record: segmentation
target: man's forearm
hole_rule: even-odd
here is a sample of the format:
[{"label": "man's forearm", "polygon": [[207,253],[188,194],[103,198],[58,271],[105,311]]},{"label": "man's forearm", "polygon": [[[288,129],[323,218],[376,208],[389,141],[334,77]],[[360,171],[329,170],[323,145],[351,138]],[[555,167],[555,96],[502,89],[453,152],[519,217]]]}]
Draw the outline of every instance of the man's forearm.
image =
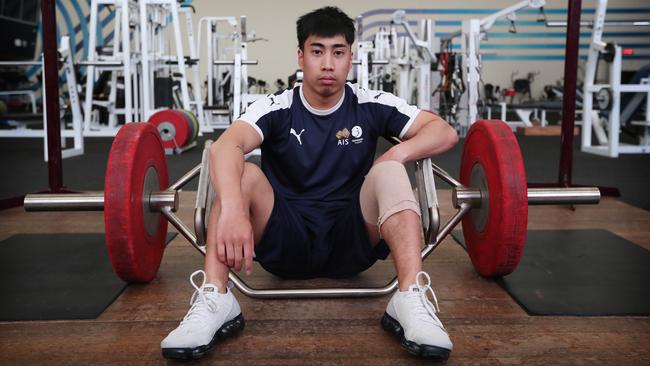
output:
[{"label": "man's forearm", "polygon": [[243,209],[243,199],[241,191],[241,179],[244,167],[244,153],[242,148],[235,143],[228,141],[217,140],[212,147],[210,152],[211,166],[210,177],[216,193],[216,196],[220,203],[222,210]]},{"label": "man's forearm", "polygon": [[402,163],[413,161],[428,157],[434,155],[440,154],[445,152],[455,145],[458,140],[458,137],[454,129],[439,117],[425,124],[412,138],[394,146],[387,153],[386,159],[396,160]]}]

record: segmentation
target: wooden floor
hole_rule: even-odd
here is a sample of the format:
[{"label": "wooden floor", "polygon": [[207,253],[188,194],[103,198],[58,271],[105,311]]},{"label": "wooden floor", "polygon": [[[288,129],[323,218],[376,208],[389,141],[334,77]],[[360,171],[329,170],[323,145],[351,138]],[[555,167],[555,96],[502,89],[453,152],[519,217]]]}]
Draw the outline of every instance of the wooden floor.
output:
[{"label": "wooden floor", "polygon": [[[440,317],[451,335],[455,347],[448,364],[492,365],[496,364],[583,365],[603,364],[622,365],[650,365],[650,317],[529,317],[494,281],[479,277],[473,270],[466,254],[451,238],[447,238],[425,263],[425,269],[430,273],[441,308]],[[202,266],[202,256],[179,235],[167,249],[157,278],[148,285],[132,285],[96,320],[70,321],[0,322],[0,365],[86,364],[174,364],[162,358],[159,343],[185,314],[192,291],[188,281],[189,274]],[[221,344],[199,363],[206,364],[264,364],[287,365],[323,364],[361,364],[384,365],[425,363],[404,351],[396,340],[382,330],[378,322],[390,298],[301,300],[255,300],[236,293],[246,319],[246,327],[242,334]],[[531,207],[529,229],[604,228],[650,250],[650,213],[605,197],[600,205],[579,207],[574,211],[565,206]],[[17,233],[103,232],[103,213],[26,213],[19,209],[0,211],[0,240]],[[382,285],[393,276],[392,262],[380,263],[357,279],[345,281],[345,285],[364,284]],[[249,280],[252,285],[262,286],[279,282],[257,266]],[[194,193],[182,193],[180,216],[189,223],[192,213]],[[453,212],[449,191],[440,191],[441,208],[445,221]],[[296,282],[281,282],[292,287]]]}]

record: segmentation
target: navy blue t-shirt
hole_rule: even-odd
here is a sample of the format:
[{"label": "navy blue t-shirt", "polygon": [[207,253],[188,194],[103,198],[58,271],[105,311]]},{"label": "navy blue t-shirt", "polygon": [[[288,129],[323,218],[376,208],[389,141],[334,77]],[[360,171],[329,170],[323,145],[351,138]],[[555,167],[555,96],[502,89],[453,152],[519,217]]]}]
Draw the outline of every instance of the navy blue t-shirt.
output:
[{"label": "navy blue t-shirt", "polygon": [[328,111],[313,109],[305,99],[300,85],[276,95],[270,95],[259,99],[248,107],[239,120],[249,123],[261,135],[262,169],[276,193],[290,201],[300,201],[304,204],[315,203],[327,205],[346,202],[357,197],[365,176],[373,163],[378,137],[403,137],[420,110],[390,93],[363,89],[354,84],[346,83],[344,94],[337,104]]}]

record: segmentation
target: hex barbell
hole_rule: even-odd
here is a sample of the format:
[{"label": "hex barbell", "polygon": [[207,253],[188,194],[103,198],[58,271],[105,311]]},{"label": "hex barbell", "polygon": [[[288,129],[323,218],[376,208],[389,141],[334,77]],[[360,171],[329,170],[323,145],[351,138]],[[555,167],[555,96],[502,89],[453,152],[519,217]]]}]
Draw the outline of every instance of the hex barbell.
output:
[{"label": "hex barbell", "polygon": [[[208,172],[207,157],[172,185],[168,185],[167,168],[160,136],[152,125],[145,123],[129,123],[122,127],[116,136],[110,150],[105,181],[105,191],[74,194],[31,194],[26,196],[24,206],[26,211],[105,210],[106,241],[112,264],[117,274],[126,282],[148,282],[154,278],[162,259],[167,221],[171,223],[205,256],[204,243],[198,243],[199,230],[204,230],[203,220],[194,234],[174,213],[178,206],[178,190],[203,171]],[[501,276],[512,272],[518,263],[525,243],[528,205],[553,204],[591,204],[600,202],[600,191],[594,187],[568,188],[527,188],[521,154],[514,134],[503,121],[479,121],[472,125],[465,141],[459,181],[434,164],[424,164],[427,169],[453,187],[452,202],[458,210],[441,229],[436,227],[428,231],[422,257],[426,258],[461,220],[469,255],[477,272],[485,276]],[[258,290],[249,287],[232,271],[230,277],[244,294],[257,297],[305,297],[376,296],[391,292],[397,285],[396,277],[384,287],[365,289],[282,289]]]}]

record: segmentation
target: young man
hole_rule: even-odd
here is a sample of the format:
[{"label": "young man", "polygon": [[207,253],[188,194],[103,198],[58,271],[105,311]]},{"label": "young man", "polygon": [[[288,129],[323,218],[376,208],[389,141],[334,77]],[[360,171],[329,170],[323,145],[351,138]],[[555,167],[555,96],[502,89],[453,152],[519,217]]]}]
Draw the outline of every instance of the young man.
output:
[{"label": "young man", "polygon": [[[161,342],[163,354],[171,358],[198,358],[208,351],[217,339],[236,333],[244,324],[240,308],[228,285],[228,269],[251,271],[253,257],[269,272],[287,278],[343,277],[359,273],[392,252],[400,288],[389,301],[381,326],[398,336],[411,353],[426,357],[446,359],[453,346],[427,295],[431,291],[429,275],[421,271],[421,227],[420,212],[403,163],[444,152],[458,141],[456,133],[446,122],[434,114],[422,111],[389,93],[365,90],[345,81],[353,63],[351,47],[354,41],[353,21],[336,7],[324,7],[303,16],[297,22],[299,64],[304,73],[303,83],[281,93],[262,98],[251,105],[241,117],[231,125],[211,147],[211,179],[217,194],[209,217],[204,279],[201,285],[191,281],[196,290],[190,310],[179,326]],[[381,136],[397,136],[404,140],[374,161],[377,139]],[[261,168],[244,161],[244,155],[260,145],[262,152]]]}]

